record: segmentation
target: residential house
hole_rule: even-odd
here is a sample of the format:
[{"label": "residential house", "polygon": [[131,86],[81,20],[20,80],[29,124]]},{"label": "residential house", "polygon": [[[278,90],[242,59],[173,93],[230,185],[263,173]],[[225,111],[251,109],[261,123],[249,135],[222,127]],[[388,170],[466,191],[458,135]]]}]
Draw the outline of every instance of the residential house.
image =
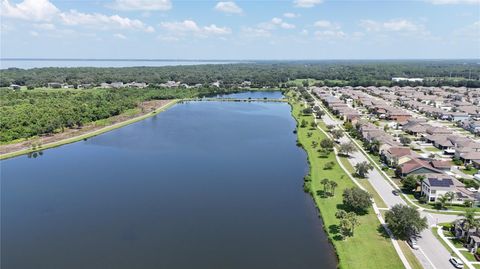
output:
[{"label": "residential house", "polygon": [[430,174],[442,174],[443,172],[431,166],[431,165],[428,161],[417,158],[415,158],[400,165],[399,165],[397,173],[402,177],[405,177],[409,175]]}]

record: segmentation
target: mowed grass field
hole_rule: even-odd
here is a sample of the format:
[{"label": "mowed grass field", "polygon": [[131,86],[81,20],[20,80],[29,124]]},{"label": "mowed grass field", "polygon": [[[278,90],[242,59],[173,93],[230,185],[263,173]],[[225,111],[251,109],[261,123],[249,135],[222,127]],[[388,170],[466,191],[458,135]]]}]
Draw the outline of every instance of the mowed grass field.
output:
[{"label": "mowed grass field", "polygon": [[[312,183],[312,191],[315,202],[320,211],[325,227],[325,229],[335,248],[339,259],[339,268],[357,268],[361,269],[368,268],[387,268],[391,269],[398,268],[404,268],[402,263],[395,250],[389,238],[385,236],[382,228],[372,208],[368,214],[359,217],[360,224],[355,229],[354,236],[342,240],[338,232],[338,227],[339,221],[334,217],[337,210],[342,204],[342,194],[344,189],[356,186],[338,164],[333,153],[326,157],[321,157],[316,148],[312,148],[312,141],[320,142],[326,136],[317,129],[313,130],[309,126],[301,129],[298,125],[297,133],[298,139],[306,151],[309,159]],[[309,122],[313,121],[313,115],[302,115],[303,104],[290,98],[290,103],[292,107],[292,114],[298,122],[305,120]],[[323,190],[323,185],[319,182],[324,178],[333,180],[338,184],[333,197],[324,198],[316,193]],[[329,170],[323,170],[324,164],[331,161],[335,163],[333,169]],[[308,131],[312,133],[311,137],[307,136]]]}]

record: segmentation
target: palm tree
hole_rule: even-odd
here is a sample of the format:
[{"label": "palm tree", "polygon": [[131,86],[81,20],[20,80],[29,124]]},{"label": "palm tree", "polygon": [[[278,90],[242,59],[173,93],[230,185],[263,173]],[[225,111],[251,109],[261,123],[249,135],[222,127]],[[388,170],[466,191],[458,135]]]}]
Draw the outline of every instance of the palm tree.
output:
[{"label": "palm tree", "polygon": [[454,198],[454,194],[455,195],[453,192],[449,191],[450,192],[445,193],[445,196],[450,204],[451,205]]},{"label": "palm tree", "polygon": [[327,185],[328,185],[330,181],[326,178],[324,178],[320,183],[323,185],[324,189],[324,193],[326,194],[327,189]]},{"label": "palm tree", "polygon": [[339,185],[334,181],[330,181],[330,187],[332,192],[332,196],[336,195],[335,194],[335,188]]},{"label": "palm tree", "polygon": [[437,198],[437,201],[438,205],[440,208],[441,209],[445,208],[445,205],[447,202],[449,200],[447,195],[442,195]]},{"label": "palm tree", "polygon": [[351,228],[351,233],[353,237],[354,233],[355,226],[359,224],[359,222],[356,214],[354,213],[356,212],[348,212],[346,218],[350,222]]},{"label": "palm tree", "polygon": [[467,236],[468,238],[468,231],[472,228],[478,228],[480,225],[480,224],[479,220],[475,218],[475,214],[476,210],[473,208],[468,208],[464,213],[460,215],[463,216],[464,221],[463,226],[463,230],[466,231],[465,236],[465,240]]}]

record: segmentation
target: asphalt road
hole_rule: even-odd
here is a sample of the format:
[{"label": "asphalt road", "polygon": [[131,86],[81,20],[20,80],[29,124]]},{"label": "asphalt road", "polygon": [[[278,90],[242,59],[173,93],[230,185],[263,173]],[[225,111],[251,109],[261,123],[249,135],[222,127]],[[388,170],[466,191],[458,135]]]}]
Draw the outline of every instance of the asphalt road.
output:
[{"label": "asphalt road", "polygon": [[[423,231],[418,239],[419,250],[412,250],[425,269],[426,268],[449,269],[454,268],[452,264],[449,261],[450,253],[440,242],[433,233],[431,227],[439,223],[446,222],[450,222],[459,217],[453,215],[437,214],[425,212],[420,212],[422,216],[426,216],[430,228]],[[392,192],[395,188],[383,177],[377,169],[375,169],[369,172],[367,179],[389,207],[398,204],[407,204],[400,196],[396,196]],[[351,154],[349,161],[354,165],[359,162],[368,161],[367,157],[362,152],[358,151]],[[332,118],[327,114],[322,118],[327,125],[340,125],[342,123]],[[341,143],[349,142],[350,138],[344,136],[340,140]]]}]

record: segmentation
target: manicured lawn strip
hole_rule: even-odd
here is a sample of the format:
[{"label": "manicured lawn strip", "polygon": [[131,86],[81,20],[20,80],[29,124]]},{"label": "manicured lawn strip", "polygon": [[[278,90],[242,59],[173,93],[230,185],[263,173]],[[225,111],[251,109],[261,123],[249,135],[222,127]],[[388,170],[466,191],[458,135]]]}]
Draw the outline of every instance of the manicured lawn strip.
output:
[{"label": "manicured lawn strip", "polygon": [[410,247],[405,241],[401,241],[399,240],[398,242],[401,249],[409,263],[412,268],[413,269],[422,269],[423,267],[421,263],[420,263]]},{"label": "manicured lawn strip", "polygon": [[130,124],[137,122],[155,115],[166,110],[178,102],[180,100],[174,100],[162,107],[150,113],[131,119],[110,126],[88,133],[82,135],[69,138],[65,139],[55,142],[43,145],[39,148],[35,150],[31,149],[27,149],[23,150],[0,155],[0,160],[11,158],[22,155],[51,148],[57,147],[59,146],[76,142],[108,132],[112,130],[117,129]]},{"label": "manicured lawn strip", "polygon": [[450,255],[456,257],[458,257],[442,238],[439,236],[437,230],[440,228],[436,227],[432,227],[432,232],[437,239],[446,249],[450,251]]},{"label": "manicured lawn strip", "polygon": [[427,146],[426,148],[425,146],[425,150],[433,152],[441,152],[441,150],[435,147],[431,146]]},{"label": "manicured lawn strip", "polygon": [[474,175],[478,173],[479,171],[476,169],[473,168],[469,170],[465,169],[462,169],[461,171],[466,174],[469,175]]},{"label": "manicured lawn strip", "polygon": [[[374,200],[378,207],[383,208],[388,208],[388,207],[380,196],[376,191],[368,180],[369,179],[358,179],[358,181],[372,196]],[[340,156],[340,160],[347,170],[353,175],[355,172],[355,170],[351,164],[346,157]]]},{"label": "manicured lawn strip", "polygon": [[477,261],[474,256],[473,254],[468,251],[460,250],[462,251],[460,251],[465,258],[469,261],[473,261],[475,262]]},{"label": "manicured lawn strip", "polygon": [[[311,147],[311,141],[319,141],[326,136],[319,131],[312,131],[309,127],[301,128],[299,126],[297,133],[299,142],[303,145],[308,155],[312,181],[312,189],[314,200],[320,211],[324,224],[325,229],[336,250],[339,260],[339,268],[403,268],[403,265],[388,237],[385,237],[378,221],[373,211],[366,215],[358,217],[361,223],[355,230],[355,236],[342,240],[338,238],[338,233],[335,231],[339,222],[335,217],[337,209],[342,203],[342,193],[344,189],[356,186],[349,178],[336,161],[335,157],[332,152],[327,158],[321,158],[316,148]],[[323,198],[316,193],[322,191],[323,187],[320,181],[324,178],[336,181],[338,185],[334,197]],[[314,120],[312,115],[300,115],[302,107],[300,103],[291,100],[292,110],[292,114],[299,123],[304,119],[310,122]],[[324,164],[331,161],[335,162],[335,166],[330,170],[323,170]],[[311,138],[307,137],[307,132],[313,132]]]}]

